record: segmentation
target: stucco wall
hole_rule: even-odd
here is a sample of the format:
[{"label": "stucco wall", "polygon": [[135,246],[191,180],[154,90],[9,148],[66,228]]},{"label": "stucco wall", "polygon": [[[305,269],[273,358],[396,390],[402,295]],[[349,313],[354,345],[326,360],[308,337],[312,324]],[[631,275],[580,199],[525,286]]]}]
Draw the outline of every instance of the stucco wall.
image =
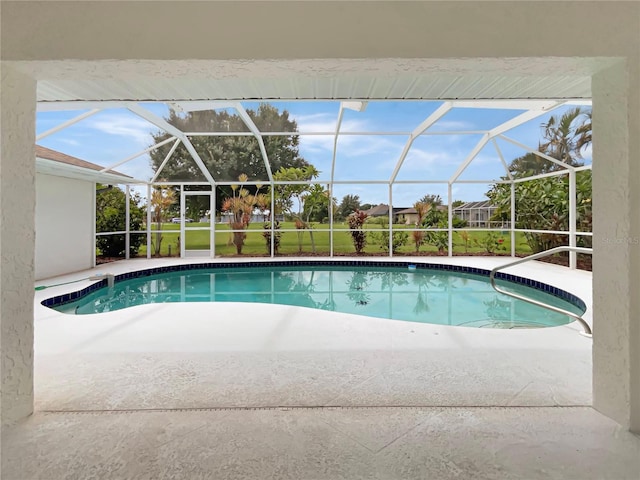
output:
[{"label": "stucco wall", "polygon": [[0,90],[1,117],[0,166],[0,301],[1,390],[1,424],[9,423],[30,414],[33,409],[33,362],[34,230],[35,190],[35,139],[36,81],[9,68],[2,66],[2,86]]},{"label": "stucco wall", "polygon": [[37,173],[36,178],[36,223],[35,279],[41,279],[90,268],[92,264],[92,246],[93,194],[94,184],[90,182]]},{"label": "stucco wall", "polygon": [[[640,432],[640,296],[636,294],[640,273],[640,250],[634,242],[640,237],[639,164],[640,3],[636,2],[178,2],[149,2],[2,2],[2,61],[28,74],[21,78],[2,73],[2,246],[2,279],[11,278],[11,286],[1,285],[2,310],[3,358],[10,359],[11,372],[3,368],[3,402],[2,413],[18,419],[20,412],[30,411],[32,370],[29,296],[32,292],[29,236],[34,220],[27,207],[33,204],[32,141],[35,80],[114,78],[126,82],[161,82],[165,78],[199,79],[213,74],[232,80],[241,75],[263,81],[278,76],[333,75],[339,59],[365,59],[359,63],[345,60],[354,72],[372,70],[388,78],[423,64],[421,72],[442,74],[497,73],[504,75],[568,74],[576,70],[576,60],[605,56],[619,65],[594,77],[594,156],[602,167],[594,169],[594,203],[596,216],[609,216],[594,220],[594,303],[594,361],[595,407]],[[6,203],[19,191],[19,209]],[[283,60],[297,60],[299,69],[294,71]],[[16,181],[5,190],[5,178]],[[5,177],[5,169],[10,169],[12,177]]]}]

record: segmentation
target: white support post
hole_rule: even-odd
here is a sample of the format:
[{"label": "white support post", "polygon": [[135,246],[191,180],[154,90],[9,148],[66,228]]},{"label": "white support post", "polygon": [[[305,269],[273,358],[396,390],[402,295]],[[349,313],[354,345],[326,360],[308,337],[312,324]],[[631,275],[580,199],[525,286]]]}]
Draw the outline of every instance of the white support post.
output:
[{"label": "white support post", "polygon": [[[568,201],[569,209],[569,247],[577,247],[577,242],[576,234],[577,226],[577,208],[576,185],[576,174],[575,170],[570,170],[568,175],[569,185],[569,197]],[[577,253],[574,251],[569,251],[569,265],[570,269],[577,269]]]},{"label": "white support post", "polygon": [[333,238],[334,234],[334,219],[333,196],[333,183],[329,183],[328,187],[329,195],[329,225],[330,247],[330,257],[334,257],[334,242]]},{"label": "white support post", "polygon": [[96,255],[97,239],[96,232],[97,210],[97,194],[96,190],[97,188],[97,184],[93,182],[92,203],[93,207],[92,212],[92,245],[91,264],[92,268],[96,268]]},{"label": "white support post", "polygon": [[126,204],[125,207],[125,259],[130,259],[130,186],[127,184],[125,188],[125,200]]},{"label": "white support post", "polygon": [[180,235],[180,257],[185,259],[186,255],[186,249],[185,220],[184,222],[185,214],[185,201],[184,186],[180,184]]},{"label": "white support post", "polygon": [[333,215],[334,211],[333,196],[333,191],[332,184],[329,182],[327,185],[327,191],[329,195],[328,203],[329,215],[329,229],[330,251],[330,257],[333,257]]},{"label": "white support post", "polygon": [[152,204],[151,200],[152,194],[152,188],[149,183],[147,186],[147,219],[146,223],[147,245],[147,259],[151,259],[151,243],[152,239],[151,228],[152,216],[151,210]]},{"label": "white support post", "polygon": [[334,257],[333,233],[333,222],[334,224],[333,206],[332,202],[333,198],[333,184],[331,181],[328,185],[329,199],[329,223],[330,257]]},{"label": "white support post", "polygon": [[212,258],[216,258],[216,186],[211,184],[211,195],[209,195],[209,256]]},{"label": "white support post", "polygon": [[392,257],[393,255],[393,204],[392,195],[393,185],[391,182],[389,185],[389,205],[388,209],[389,225],[388,224],[389,230],[389,240],[388,244],[389,250],[389,256]]},{"label": "white support post", "polygon": [[448,256],[451,257],[453,256],[453,218],[452,195],[452,183],[448,183]]},{"label": "white support post", "polygon": [[510,228],[511,250],[511,256],[515,258],[516,248],[516,238],[515,234],[516,214],[516,200],[515,183],[512,182],[510,186]]},{"label": "white support post", "polygon": [[276,219],[275,208],[275,186],[273,182],[271,184],[271,209],[270,214],[271,218],[270,227],[271,231],[270,246],[270,254],[271,258],[275,258],[275,223]]},{"label": "white support post", "polygon": [[[330,187],[329,191],[331,200],[333,197],[333,189],[335,178],[335,169],[337,150],[337,144],[344,112],[344,106],[342,102],[340,104],[334,135],[331,170],[330,175]],[[330,229],[330,256],[333,257],[334,251],[334,226],[333,209],[330,209],[329,215]]]}]

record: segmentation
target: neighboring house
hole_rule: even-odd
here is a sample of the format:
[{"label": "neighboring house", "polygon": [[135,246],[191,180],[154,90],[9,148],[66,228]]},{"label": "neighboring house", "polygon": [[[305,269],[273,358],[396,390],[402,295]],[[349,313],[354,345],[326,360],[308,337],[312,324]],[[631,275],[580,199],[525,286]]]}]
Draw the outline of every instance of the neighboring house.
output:
[{"label": "neighboring house", "polygon": [[[374,218],[379,217],[385,217],[388,222],[389,215],[389,206],[386,204],[380,204],[364,212],[370,217]],[[393,223],[405,222],[400,219],[399,213],[408,209],[405,207],[393,207],[392,211],[393,219]]]},{"label": "neighboring house", "polygon": [[[408,208],[404,207],[393,207],[393,223],[397,224],[400,223],[408,225],[412,224],[415,225],[419,219],[416,210],[412,207]],[[388,220],[389,212],[389,206],[386,204],[380,204],[364,212],[370,217],[384,217]],[[439,211],[447,212],[448,206],[440,205],[435,208]]]},{"label": "neighboring house", "polygon": [[[264,213],[257,210],[253,210],[250,220],[250,223],[263,223],[269,221],[269,212],[267,209]],[[222,212],[219,217],[216,223],[231,223],[233,217],[233,213],[229,212]],[[276,214],[276,221],[281,222],[285,221],[285,216],[282,214]],[[206,219],[201,221],[207,222],[210,220]]]},{"label": "neighboring house", "polygon": [[468,202],[460,206],[453,209],[453,215],[467,221],[468,227],[475,228],[509,228],[509,222],[491,221],[491,218],[497,209],[489,200],[482,201]]},{"label": "neighboring house", "polygon": [[114,171],[101,172],[103,167],[41,146],[36,146],[36,202],[35,225],[36,239],[35,262],[35,280],[41,279],[90,268],[94,266],[95,244],[94,232],[95,224],[95,197],[96,183],[115,184],[129,183],[133,178]]},{"label": "neighboring house", "polygon": [[413,225],[417,224],[418,220],[418,215],[416,209],[412,207],[405,209],[401,210],[396,213],[397,223],[403,223],[407,225]]}]

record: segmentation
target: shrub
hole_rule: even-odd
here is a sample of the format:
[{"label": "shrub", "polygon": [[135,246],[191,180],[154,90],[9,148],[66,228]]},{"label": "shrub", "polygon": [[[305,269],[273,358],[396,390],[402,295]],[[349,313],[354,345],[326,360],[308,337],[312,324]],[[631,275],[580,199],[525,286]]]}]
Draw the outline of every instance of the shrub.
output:
[{"label": "shrub", "polygon": [[[407,231],[395,231],[392,236],[391,247],[393,253],[396,253],[399,248],[407,244],[409,237]],[[371,237],[373,238],[375,242],[380,244],[380,248],[387,252],[389,251],[389,230],[377,232],[370,232]],[[384,228],[388,228],[388,224],[383,216],[375,221]]]},{"label": "shrub", "polygon": [[[274,254],[278,254],[282,232],[279,231],[280,227],[280,223],[276,220],[274,224],[274,238],[273,242],[274,248]],[[271,252],[271,222],[265,222],[263,226],[264,230],[268,230],[262,233],[262,235],[265,239],[266,243],[266,249],[268,254],[272,253]]]},{"label": "shrub", "polygon": [[503,244],[503,240],[497,233],[493,232],[488,232],[487,235],[480,239],[474,239],[474,243],[479,246],[485,249],[487,253],[492,254],[497,250],[505,250],[505,246]]},{"label": "shrub", "polygon": [[347,218],[354,247],[357,254],[363,253],[364,248],[367,242],[366,234],[363,230],[363,226],[368,216],[368,214],[357,209],[356,211],[349,215]]},{"label": "shrub", "polygon": [[[118,188],[112,187],[106,188],[102,185],[97,185],[96,202],[96,232],[102,232],[121,231],[125,230],[126,200],[125,192]],[[97,236],[96,245],[101,255],[109,257],[124,257],[126,253],[125,235],[119,235]],[[139,195],[133,193],[130,197],[130,231],[137,231],[141,230],[143,215],[143,209],[139,206],[140,200]],[[144,238],[144,235],[131,235],[129,252],[131,256],[136,256]]]}]

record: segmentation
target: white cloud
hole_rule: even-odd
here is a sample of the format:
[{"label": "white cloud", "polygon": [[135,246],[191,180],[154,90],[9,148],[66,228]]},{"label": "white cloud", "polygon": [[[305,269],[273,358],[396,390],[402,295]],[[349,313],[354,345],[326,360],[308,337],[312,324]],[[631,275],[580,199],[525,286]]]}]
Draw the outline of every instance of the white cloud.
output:
[{"label": "white cloud", "polygon": [[314,114],[293,116],[298,125],[298,130],[302,132],[334,132],[337,120],[336,115],[325,113],[318,113]]},{"label": "white cloud", "polygon": [[431,172],[435,171],[437,166],[444,164],[450,164],[451,162],[458,161],[458,158],[445,151],[439,150],[440,151],[425,150],[417,148],[413,148],[409,151],[402,168],[403,171],[412,170],[419,170]]},{"label": "white cloud", "polygon": [[88,121],[86,125],[88,127],[109,135],[124,137],[135,142],[141,146],[147,146],[152,143],[151,132],[158,130],[157,128],[145,120],[125,114],[119,114],[112,113],[100,115],[100,118],[95,118]]},{"label": "white cloud", "polygon": [[[392,149],[402,148],[407,139],[399,136],[397,141],[382,136],[340,135],[338,139],[338,153],[339,157],[369,155],[373,153],[383,153]],[[311,135],[300,137],[300,146],[312,152],[332,152],[334,147],[334,135]],[[371,130],[365,121],[357,120],[345,120],[341,126],[341,132],[364,132]],[[303,132],[324,131],[335,131],[335,119],[322,125],[320,121],[299,126],[299,130]],[[317,119],[329,117],[334,118],[327,114],[313,114],[305,117],[313,117]]]},{"label": "white cloud", "polygon": [[322,152],[333,151],[334,136],[328,136],[314,135],[312,136],[301,136],[299,140],[300,140],[300,145],[302,149],[306,149],[311,152],[317,153]]},{"label": "white cloud", "polygon": [[338,147],[338,156],[342,158],[347,157],[363,156],[376,154],[379,155],[390,155],[395,156],[395,161],[399,156],[405,141],[395,141],[386,137],[378,136],[344,136],[339,138]]}]

